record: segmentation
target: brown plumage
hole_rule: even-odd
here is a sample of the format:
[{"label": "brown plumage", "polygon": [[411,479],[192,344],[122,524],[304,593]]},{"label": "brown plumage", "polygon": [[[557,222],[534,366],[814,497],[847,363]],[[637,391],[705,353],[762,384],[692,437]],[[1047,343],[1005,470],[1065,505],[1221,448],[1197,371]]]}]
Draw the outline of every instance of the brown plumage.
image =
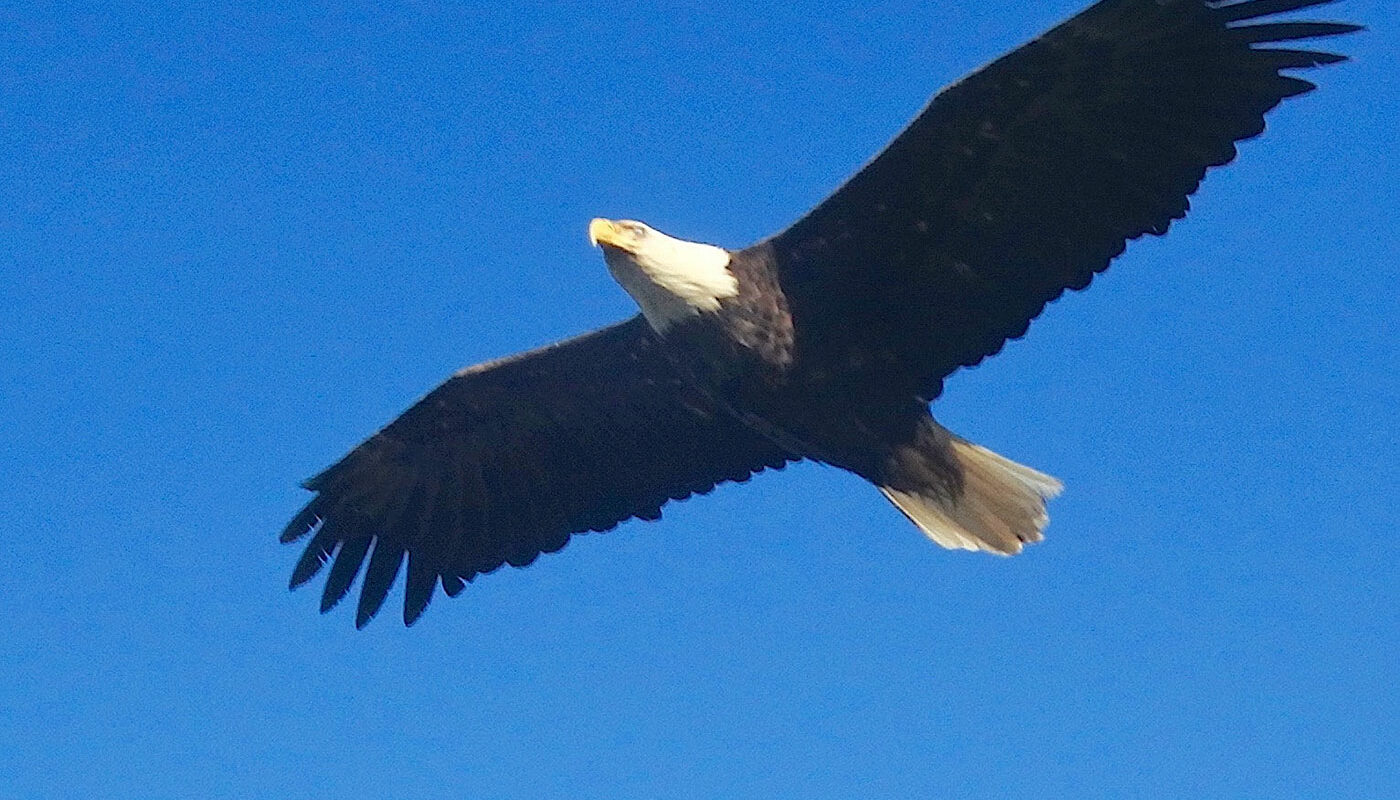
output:
[{"label": "brown plumage", "polygon": [[877,157],[818,207],[780,234],[736,253],[665,237],[639,223],[596,221],[592,230],[614,275],[638,300],[645,315],[566,342],[462,371],[305,486],[318,494],[284,530],[284,542],[312,536],[291,577],[295,588],[332,561],[321,609],[334,607],[364,570],[356,624],[374,616],[407,561],[404,620],[412,625],[439,587],[455,597],[474,576],[560,549],[573,533],[606,530],[629,518],[656,519],[665,503],[804,458],[835,464],[873,482],[924,532],[943,545],[1012,553],[1040,537],[1056,481],[950,434],[927,411],[949,374],[995,353],[1066,289],[1083,289],[1133,238],[1164,232],[1183,215],[1207,170],[1233,160],[1236,142],[1262,132],[1265,112],[1314,85],[1283,72],[1341,62],[1339,55],[1263,45],[1349,33],[1356,25],[1257,20],[1324,4],[1330,0],[1105,0],[943,92]]}]

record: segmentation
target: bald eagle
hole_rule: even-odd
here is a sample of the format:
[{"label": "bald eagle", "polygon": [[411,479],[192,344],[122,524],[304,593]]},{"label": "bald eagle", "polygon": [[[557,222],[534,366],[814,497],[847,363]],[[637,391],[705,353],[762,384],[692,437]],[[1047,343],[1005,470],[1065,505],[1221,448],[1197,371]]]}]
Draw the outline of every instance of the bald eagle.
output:
[{"label": "bald eagle", "polygon": [[664,504],[806,458],[847,470],[874,484],[917,528],[941,546],[1011,555],[1043,537],[1047,502],[1062,488],[1057,480],[976,445],[939,426],[928,410],[950,374],[996,353],[1067,289],[1082,289],[1137,237],[1164,234],[1185,212],[1206,171],[1236,158],[1235,143],[1262,133],[1265,112],[1315,86],[1285,72],[1343,61],[1342,55],[1261,45],[1350,33],[1357,25],[1258,19],[1328,3],[1332,0],[1104,0],[942,92],[883,151],[816,208],[782,232],[739,251],[673,238],[637,221],[595,219],[588,228],[612,275],[640,306],[641,315],[571,340],[462,370],[305,486],[316,495],[284,530],[284,543],[312,536],[290,578],[295,589],[332,562],[320,605],[327,612],[346,596],[364,567],[355,625],[362,627],[377,613],[406,561],[405,624],[417,621],[438,588],[455,598],[474,577],[561,549],[573,534],[609,530],[628,518],[658,519]]}]

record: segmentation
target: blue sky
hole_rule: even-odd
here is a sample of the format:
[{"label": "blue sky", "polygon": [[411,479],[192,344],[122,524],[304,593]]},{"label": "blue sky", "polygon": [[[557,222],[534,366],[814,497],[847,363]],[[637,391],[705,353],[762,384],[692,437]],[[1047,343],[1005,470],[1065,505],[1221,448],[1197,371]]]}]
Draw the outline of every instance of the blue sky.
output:
[{"label": "blue sky", "polygon": [[1400,69],[1395,10],[1377,0],[1351,0],[1323,12],[1373,29],[1337,44],[1357,62],[1315,74],[1324,90],[1285,107],[1237,164],[1208,180],[1190,219],[1165,239],[1140,243],[1088,292],[1059,302],[1001,357],[952,379],[935,412],[951,429],[1066,480],[1046,542],[1014,561],[944,552],[928,544],[864,483],[808,465],[668,508],[665,520],[580,539],[529,569],[488,576],[405,631],[392,612],[357,634],[349,608],[320,618],[316,593],[285,591],[296,553],[274,537],[306,498],[297,486],[458,367],[594,328],[635,311],[585,239],[590,216],[634,216],[683,237],[739,246],[786,225],[876,151],[935,90],[1077,10],[1080,2],[875,2],[539,4],[508,1],[478,6],[95,3],[80,12],[12,3],[0,12],[0,522],[6,550],[0,597],[0,798],[481,797],[485,798],[1366,797],[1400,796],[1400,590],[1396,188],[1400,183]]}]

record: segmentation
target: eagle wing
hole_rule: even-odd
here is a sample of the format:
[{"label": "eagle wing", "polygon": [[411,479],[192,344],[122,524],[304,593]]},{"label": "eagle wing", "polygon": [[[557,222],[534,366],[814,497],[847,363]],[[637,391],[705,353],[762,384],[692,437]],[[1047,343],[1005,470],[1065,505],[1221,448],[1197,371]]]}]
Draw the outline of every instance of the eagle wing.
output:
[{"label": "eagle wing", "polygon": [[322,597],[323,613],[345,598],[368,556],[357,612],[356,627],[363,627],[379,609],[407,559],[404,618],[407,625],[417,621],[438,587],[455,597],[469,580],[507,564],[519,567],[562,548],[573,533],[609,530],[628,518],[656,519],[666,501],[708,491],[722,481],[743,481],[764,468],[780,468],[792,457],[721,411],[678,377],[662,350],[662,344],[640,316],[579,338],[461,371],[324,472],[303,484],[317,495],[288,525],[281,539],[290,543],[314,532],[290,579],[293,589],[309,581],[333,559]]},{"label": "eagle wing", "polygon": [[1343,56],[1258,45],[1353,32],[1358,25],[1255,21],[1259,17],[1325,4],[1332,0],[1253,0],[1228,3],[1205,0],[1105,0],[939,94],[891,144],[834,194],[789,229],[753,247],[775,261],[797,325],[833,353],[848,353],[851,363],[891,365],[881,377],[929,400],[937,396],[948,373],[998,352],[1007,340],[1022,336],[1045,305],[1068,289],[1084,289],[1135,237],[1165,233],[1172,221],[1183,217],[1208,167],[1227,164],[1237,155],[1234,143],[1263,132],[1263,115],[1286,98],[1312,90],[1315,85],[1281,71],[1336,63]]}]

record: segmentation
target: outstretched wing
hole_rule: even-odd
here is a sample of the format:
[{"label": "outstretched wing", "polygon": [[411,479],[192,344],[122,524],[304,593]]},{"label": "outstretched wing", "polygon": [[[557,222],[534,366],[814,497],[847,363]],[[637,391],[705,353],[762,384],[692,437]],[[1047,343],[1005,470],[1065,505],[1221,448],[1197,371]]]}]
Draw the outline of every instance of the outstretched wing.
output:
[{"label": "outstretched wing", "polygon": [[455,597],[469,580],[507,564],[520,567],[563,547],[572,533],[607,530],[630,517],[657,519],[665,502],[708,491],[721,481],[743,481],[762,469],[782,467],[791,457],[687,388],[672,370],[658,339],[640,316],[628,321],[566,342],[463,370],[337,463],[304,485],[318,494],[288,525],[281,540],[291,543],[315,531],[291,578],[292,588],[305,584],[333,559],[323,594],[322,612],[334,607],[347,593],[368,556],[355,624],[362,628],[379,610],[406,558],[408,564],[404,616],[407,625],[417,620],[439,586]]},{"label": "outstretched wing", "polygon": [[776,261],[799,328],[822,340],[829,353],[849,353],[851,363],[894,365],[883,378],[907,382],[907,389],[932,400],[948,373],[999,351],[1006,340],[1021,336],[1047,303],[1069,289],[1081,289],[1136,237],[1162,233],[1184,214],[1208,167],[1224,165],[1236,156],[1234,143],[1263,132],[1263,115],[1285,99],[1316,87],[1283,71],[1344,61],[1340,55],[1258,45],[1349,33],[1357,25],[1259,21],[1255,18],[1324,4],[1332,0],[1105,0],[943,92],[882,153],[817,208],[786,231],[754,247]]}]

